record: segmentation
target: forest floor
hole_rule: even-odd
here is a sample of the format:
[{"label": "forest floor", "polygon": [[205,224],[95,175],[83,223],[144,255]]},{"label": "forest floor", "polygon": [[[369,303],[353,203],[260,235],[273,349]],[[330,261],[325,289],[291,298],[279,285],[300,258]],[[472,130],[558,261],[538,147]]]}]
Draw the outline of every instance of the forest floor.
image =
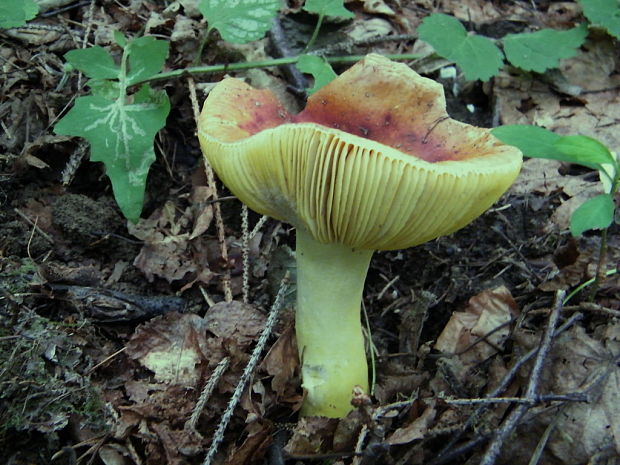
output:
[{"label": "forest floor", "polygon": [[[172,40],[167,66],[175,70],[192,64],[203,24],[193,2],[96,1],[91,9],[90,2],[56,2],[32,22],[47,27],[0,31],[0,383],[0,463],[21,464],[185,465],[202,463],[263,329],[286,269],[294,273],[294,229],[246,210],[220,183],[218,202],[204,173],[189,89],[195,82],[200,102],[224,73],[159,82],[171,99],[172,111],[155,141],[157,158],[150,172],[142,220],[129,224],[117,208],[103,165],[87,161],[88,145],[81,139],[55,135],[51,128],[83,90],[85,79],[72,72],[63,84],[63,53],[85,44],[112,48],[112,31],[121,29],[128,37],[147,33]],[[488,211],[461,231],[408,250],[374,253],[364,292],[374,385],[372,395],[345,419],[298,418],[302,394],[294,334],[294,279],[284,297],[279,319],[225,430],[213,463],[235,465],[256,463],[455,464],[620,464],[620,274],[614,274],[620,258],[620,231],[616,223],[608,229],[606,257],[600,257],[601,231],[591,231],[576,239],[569,232],[569,215],[585,200],[601,192],[597,173],[553,160],[528,159],[513,187]],[[536,124],[561,134],[582,134],[598,138],[613,150],[620,148],[620,47],[611,37],[594,31],[577,54],[546,74],[526,73],[507,66],[490,82],[465,81],[450,63],[431,54],[409,63],[415,71],[444,83],[451,117],[487,128],[500,124]],[[426,15],[437,11],[456,16],[471,29],[496,38],[527,26],[567,28],[584,20],[574,2],[399,1],[347,1],[356,18],[322,28],[319,45],[352,41],[351,54],[425,52],[429,47],[416,39],[415,29]],[[236,48],[215,39],[208,41],[202,64],[258,60],[277,50],[270,37]],[[291,46],[298,51],[311,32],[316,18],[301,11],[301,1],[290,1],[281,20]],[[285,97],[293,112],[304,103],[287,90],[287,74],[275,67],[234,73]],[[589,285],[565,302],[564,296],[595,276],[599,261],[610,274],[596,289]],[[218,237],[216,204],[220,206],[225,235]],[[206,403],[198,402],[207,385],[214,388]],[[400,40],[375,40],[399,34]]]}]

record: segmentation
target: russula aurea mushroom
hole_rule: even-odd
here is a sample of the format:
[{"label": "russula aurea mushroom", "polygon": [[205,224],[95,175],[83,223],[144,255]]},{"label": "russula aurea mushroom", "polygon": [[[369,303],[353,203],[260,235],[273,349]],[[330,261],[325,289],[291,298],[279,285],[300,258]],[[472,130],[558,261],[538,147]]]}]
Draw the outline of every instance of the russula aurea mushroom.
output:
[{"label": "russula aurea mushroom", "polygon": [[459,230],[489,208],[507,189],[519,173],[523,158],[516,148],[502,144],[487,131],[450,119],[445,111],[445,99],[441,85],[419,75],[407,66],[372,53],[309,98],[306,108],[297,115],[289,114],[269,90],[258,90],[235,78],[225,78],[212,89],[201,112],[198,134],[203,153],[227,187],[253,210],[296,226],[298,288],[296,331],[306,397],[301,414],[339,417],[351,410],[352,389],[357,385],[368,390],[368,374],[360,316],[360,306],[364,282],[373,250],[404,249]]}]

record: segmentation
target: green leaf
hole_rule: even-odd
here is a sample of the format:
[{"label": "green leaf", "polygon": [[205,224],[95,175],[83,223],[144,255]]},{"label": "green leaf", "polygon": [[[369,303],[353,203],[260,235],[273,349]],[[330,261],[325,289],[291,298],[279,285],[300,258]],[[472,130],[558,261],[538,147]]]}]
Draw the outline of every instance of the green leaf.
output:
[{"label": "green leaf", "polygon": [[28,21],[36,16],[39,11],[39,7],[37,3],[32,0],[3,0],[0,4],[0,29],[8,29],[23,26]]},{"label": "green leaf", "polygon": [[492,129],[492,134],[506,144],[515,146],[520,149],[524,156],[539,158],[546,158],[564,160],[563,155],[554,145],[561,137],[561,136],[543,128],[537,126],[527,125],[506,125]]},{"label": "green leaf", "polygon": [[128,85],[138,82],[159,72],[162,68],[165,62],[168,52],[169,45],[168,41],[162,40],[158,40],[151,36],[146,36],[135,39],[128,43],[127,47],[129,70],[127,75]]},{"label": "green leaf", "polygon": [[76,99],[75,105],[57,124],[54,129],[55,133],[83,137],[91,143],[91,161],[100,161],[105,164],[107,177],[111,180],[115,197],[124,215],[135,223],[139,218],[143,204],[146,180],[149,168],[155,158],[153,143],[156,134],[164,125],[171,105],[165,92],[152,90],[149,85],[144,85],[134,97],[134,102],[130,104],[125,103],[120,100],[112,100],[99,96],[87,96]]},{"label": "green leaf", "polygon": [[311,88],[307,89],[307,93],[311,95],[337,77],[337,75],[332,68],[330,64],[320,57],[315,55],[301,55],[296,64],[297,68],[302,72],[312,74],[314,78],[314,84]]},{"label": "green leaf", "polygon": [[271,27],[272,21],[280,7],[280,0],[200,0],[198,8],[207,21],[210,29],[214,28],[218,30],[224,40],[228,42],[241,44],[261,39]]},{"label": "green leaf", "polygon": [[90,89],[91,94],[103,97],[112,100],[116,99],[120,95],[121,89],[120,83],[116,80],[100,79],[90,79],[86,84]]},{"label": "green leaf", "polygon": [[585,24],[572,29],[562,31],[550,29],[545,29],[529,33],[509,34],[503,39],[504,51],[508,60],[514,65],[524,70],[542,73],[548,69],[558,67],[560,59],[575,56],[579,47],[583,44],[587,35],[587,28]]},{"label": "green leaf", "polygon": [[580,236],[584,232],[593,229],[604,229],[610,226],[613,220],[615,205],[611,194],[602,194],[588,200],[581,205],[574,211],[570,221],[570,227],[572,235],[576,237]]},{"label": "green leaf", "polygon": [[115,79],[119,77],[120,69],[115,63],[111,55],[103,48],[99,46],[95,46],[89,48],[72,50],[66,53],[64,57],[73,67],[83,72],[88,77],[96,79]]},{"label": "green leaf", "polygon": [[554,147],[566,157],[565,160],[585,166],[599,169],[599,165],[606,164],[611,164],[615,165],[616,162],[614,157],[606,146],[597,140],[590,137],[578,135],[573,135],[569,136],[563,136],[554,143]]},{"label": "green leaf", "polygon": [[320,16],[328,16],[351,19],[355,17],[354,13],[344,8],[343,0],[307,0],[303,8],[305,11],[318,14]]},{"label": "green leaf", "polygon": [[124,49],[127,45],[128,41],[124,34],[121,31],[115,30],[113,32],[113,38],[116,43],[122,48]]},{"label": "green leaf", "polygon": [[499,48],[488,38],[476,35],[469,35],[463,25],[454,17],[442,14],[436,13],[426,17],[418,28],[419,37],[430,44],[438,54],[454,62],[462,68],[467,79],[472,80],[479,79],[485,81],[497,74],[503,63],[503,55]]},{"label": "green leaf", "polygon": [[612,35],[618,39],[620,39],[620,5],[617,0],[579,0],[586,18],[593,24],[604,28]]}]

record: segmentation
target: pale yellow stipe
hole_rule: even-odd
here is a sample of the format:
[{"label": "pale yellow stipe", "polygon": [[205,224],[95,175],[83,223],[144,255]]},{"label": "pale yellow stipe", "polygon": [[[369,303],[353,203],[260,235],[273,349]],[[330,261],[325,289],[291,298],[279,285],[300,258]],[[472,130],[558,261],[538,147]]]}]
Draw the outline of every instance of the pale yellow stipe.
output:
[{"label": "pale yellow stipe", "polygon": [[302,365],[302,385],[306,395],[301,414],[311,416],[344,417],[351,409],[352,390],[358,386],[368,393],[368,370],[360,318],[360,307],[364,283],[372,252],[368,250],[358,250],[338,244],[323,244],[316,241],[305,231],[297,229],[297,268],[298,284],[297,289],[296,332],[298,348]]}]

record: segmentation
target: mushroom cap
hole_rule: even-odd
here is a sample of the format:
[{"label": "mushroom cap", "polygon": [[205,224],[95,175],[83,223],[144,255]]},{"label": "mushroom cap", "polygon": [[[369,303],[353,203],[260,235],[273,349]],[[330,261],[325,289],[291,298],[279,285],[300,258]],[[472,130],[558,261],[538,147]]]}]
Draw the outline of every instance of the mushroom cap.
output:
[{"label": "mushroom cap", "polygon": [[443,89],[440,84],[420,76],[406,65],[394,62],[372,53],[310,97],[305,110],[292,116],[269,90],[258,90],[235,78],[225,78],[212,89],[204,104],[199,123],[198,134],[203,153],[227,187],[253,210],[305,229],[317,240],[324,243],[334,242],[361,249],[386,250],[410,247],[458,230],[483,213],[508,189],[520,171],[523,157],[517,148],[503,144],[486,130],[450,119],[446,113]]}]

